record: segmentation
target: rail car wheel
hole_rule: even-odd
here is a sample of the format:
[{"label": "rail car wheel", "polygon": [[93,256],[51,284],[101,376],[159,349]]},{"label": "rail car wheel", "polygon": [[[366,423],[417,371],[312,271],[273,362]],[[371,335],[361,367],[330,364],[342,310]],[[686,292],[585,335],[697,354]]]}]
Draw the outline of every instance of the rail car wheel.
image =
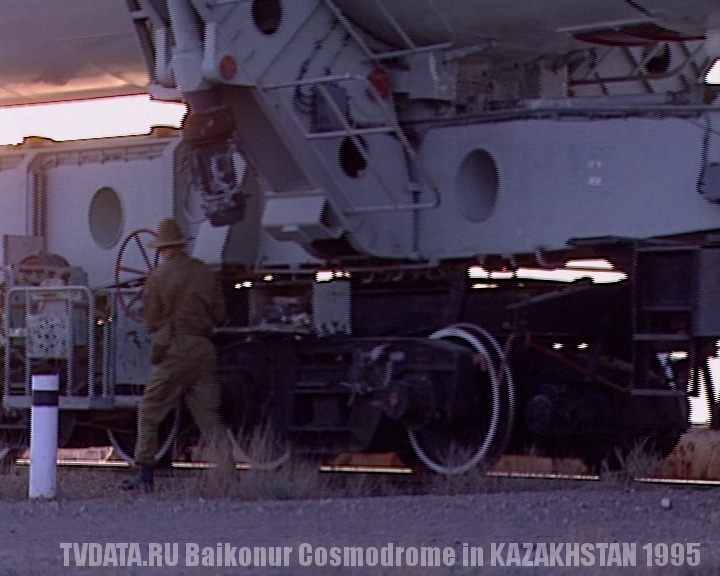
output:
[{"label": "rail car wheel", "polygon": [[[168,466],[172,463],[173,453],[173,446],[177,438],[181,419],[181,410],[175,410],[162,424],[159,431],[160,439],[160,445],[154,457],[156,463],[161,466]],[[107,429],[107,436],[113,448],[120,458],[134,466],[134,450],[137,437],[136,432],[120,432]]]},{"label": "rail car wheel", "polygon": [[477,354],[477,361],[475,380],[477,387],[472,392],[473,397],[462,400],[478,410],[472,422],[459,422],[440,420],[422,428],[407,428],[408,439],[418,461],[430,470],[445,475],[461,474],[477,467],[488,468],[499,458],[508,441],[514,417],[514,389],[511,372],[503,349],[492,335],[478,326],[467,324],[457,324],[442,329],[432,334],[431,339],[446,340],[468,347]]},{"label": "rail car wheel", "polygon": [[14,465],[16,461],[29,447],[29,439],[24,431],[23,433],[5,431],[0,433],[0,472],[6,472]]},{"label": "rail car wheel", "polygon": [[605,472],[617,472],[625,469],[631,472],[635,469],[641,469],[643,464],[648,466],[669,456],[678,445],[683,435],[687,430],[681,427],[645,434],[643,435],[632,436],[622,441],[598,441],[590,451],[580,458],[591,473],[600,475]]},{"label": "rail car wheel", "polygon": [[[121,244],[117,257],[115,267],[114,281],[120,306],[127,315],[138,322],[142,322],[142,304],[144,283],[148,275],[158,264],[158,256],[157,252],[151,257],[151,249],[148,245],[156,236],[155,231],[148,229],[139,229],[130,233]],[[136,262],[138,254],[142,262],[142,265],[131,265],[127,262]],[[135,289],[132,293],[129,289]]]},{"label": "rail car wheel", "polygon": [[227,427],[227,434],[236,459],[247,464],[253,469],[263,471],[274,470],[287,463],[291,456],[291,450],[286,440],[278,438],[272,431],[261,427],[256,429],[245,435],[240,435]]},{"label": "rail car wheel", "polygon": [[[689,428],[690,416],[690,398],[685,394],[671,395],[684,388],[684,384],[692,375],[679,378],[673,367],[668,367],[666,358],[659,356],[653,358],[658,361],[657,373],[665,373],[669,370],[672,378],[664,387],[657,385],[661,393],[657,396],[634,396],[635,402],[630,409],[637,427],[629,430],[621,437],[598,438],[585,443],[587,451],[581,458],[588,469],[594,474],[641,468],[638,463],[650,464],[654,461],[659,461],[671,454]],[[661,428],[659,423],[666,423]],[[616,403],[614,411],[618,411]],[[670,393],[666,395],[661,392]]]},{"label": "rail car wheel", "polygon": [[248,351],[241,348],[231,348],[221,353],[220,378],[223,396],[221,413],[227,428],[227,436],[232,446],[236,460],[246,463],[252,468],[258,470],[272,470],[280,467],[290,459],[292,453],[287,435],[282,424],[284,418],[278,413],[277,400],[278,391],[274,389],[272,382],[258,376],[256,371],[240,369],[237,367],[250,364],[247,358]]}]

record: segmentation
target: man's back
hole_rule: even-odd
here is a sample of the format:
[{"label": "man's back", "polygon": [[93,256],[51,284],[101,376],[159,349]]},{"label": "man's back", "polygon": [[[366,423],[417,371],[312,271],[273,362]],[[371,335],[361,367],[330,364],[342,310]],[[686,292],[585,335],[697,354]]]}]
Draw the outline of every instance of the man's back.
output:
[{"label": "man's back", "polygon": [[215,274],[206,264],[187,255],[179,250],[154,270],[148,278],[145,289],[145,326],[150,332],[154,332],[170,321],[189,330],[196,330],[200,333],[210,333],[213,326],[223,319],[225,312],[224,299]]}]

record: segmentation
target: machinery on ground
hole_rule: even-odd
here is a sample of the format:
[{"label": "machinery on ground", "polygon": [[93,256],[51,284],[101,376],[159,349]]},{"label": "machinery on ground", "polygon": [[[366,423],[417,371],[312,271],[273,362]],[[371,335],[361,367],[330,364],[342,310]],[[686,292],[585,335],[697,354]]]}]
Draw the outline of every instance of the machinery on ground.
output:
[{"label": "machinery on ground", "polygon": [[[717,90],[705,80],[717,57],[720,4],[710,0],[679,6],[671,0],[536,2],[530,7],[507,1],[467,0],[447,6],[433,0],[129,0],[129,12],[147,68],[150,94],[188,105],[182,135],[163,133],[104,142],[56,143],[0,153],[7,178],[22,189],[24,213],[8,221],[24,242],[43,237],[43,251],[60,254],[86,269],[91,289],[81,290],[76,283],[7,282],[4,424],[22,430],[29,400],[28,375],[40,365],[55,362],[64,372],[64,412],[69,428],[108,430],[117,446],[130,441],[133,414],[145,376],[147,337],[137,319],[142,278],[154,264],[145,244],[158,217],[172,213],[194,237],[192,252],[215,265],[223,278],[232,314],[217,333],[228,425],[240,445],[259,427],[275,438],[253,462],[270,466],[284,461],[289,451],[325,458],[345,451],[396,451],[408,464],[448,475],[490,465],[504,452],[575,457],[596,468],[638,445],[666,456],[689,426],[688,396],[706,389],[712,426],[718,424],[716,395],[708,362],[720,337],[720,147]],[[168,423],[168,446],[185,432],[182,416]],[[43,307],[59,299],[64,320],[50,323]],[[87,222],[73,227],[66,217],[72,200]],[[29,263],[11,259],[11,246],[5,249],[5,263],[25,270]],[[108,250],[118,253],[114,269],[105,264]],[[48,335],[66,334],[59,344]]]}]

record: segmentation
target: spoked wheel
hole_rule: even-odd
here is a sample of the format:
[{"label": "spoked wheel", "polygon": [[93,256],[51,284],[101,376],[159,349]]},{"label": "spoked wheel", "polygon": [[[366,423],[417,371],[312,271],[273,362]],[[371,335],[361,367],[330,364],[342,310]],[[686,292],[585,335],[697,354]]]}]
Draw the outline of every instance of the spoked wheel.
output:
[{"label": "spoked wheel", "polygon": [[[159,465],[165,465],[169,466],[172,463],[173,453],[172,449],[177,437],[180,426],[180,416],[181,410],[174,410],[161,425],[159,432],[160,445],[154,457],[155,462]],[[112,446],[120,458],[134,466],[134,452],[137,436],[135,432],[120,432],[109,429],[107,431],[108,438]]]},{"label": "spoked wheel", "polygon": [[477,467],[487,469],[499,458],[509,439],[514,415],[514,390],[511,373],[504,351],[492,335],[480,327],[468,324],[456,324],[432,333],[431,339],[450,341],[471,349],[476,354],[474,382],[475,388],[462,391],[468,396],[461,399],[463,406],[468,408],[471,415],[459,421],[451,419],[441,419],[419,429],[407,428],[409,442],[418,461],[432,471],[446,475],[462,474]]},{"label": "spoked wheel", "polygon": [[148,246],[149,242],[156,238],[156,233],[148,229],[139,229],[130,233],[121,244],[116,261],[114,278],[119,303],[121,307],[128,316],[139,322],[142,322],[142,303],[144,287],[144,283],[150,273],[158,264],[158,252],[151,256],[152,249]]}]

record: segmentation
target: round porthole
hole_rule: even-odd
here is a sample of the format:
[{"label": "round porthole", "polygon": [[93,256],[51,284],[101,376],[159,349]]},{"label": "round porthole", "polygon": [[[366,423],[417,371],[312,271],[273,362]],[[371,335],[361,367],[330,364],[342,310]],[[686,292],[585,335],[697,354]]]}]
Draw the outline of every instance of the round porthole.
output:
[{"label": "round porthole", "polygon": [[497,167],[491,155],[486,150],[475,150],[468,154],[463,161],[458,172],[455,183],[456,196],[460,211],[467,220],[473,222],[482,222],[490,216],[496,204],[499,188],[499,176]]},{"label": "round porthole", "polygon": [[282,4],[280,0],[254,0],[252,7],[252,15],[253,21],[256,27],[262,34],[267,35],[273,34],[279,29],[282,17]]},{"label": "round porthole", "polygon": [[121,201],[116,191],[109,187],[102,187],[94,194],[90,204],[88,220],[91,235],[96,244],[103,249],[110,249],[117,243],[121,236],[123,225],[123,213]]}]

